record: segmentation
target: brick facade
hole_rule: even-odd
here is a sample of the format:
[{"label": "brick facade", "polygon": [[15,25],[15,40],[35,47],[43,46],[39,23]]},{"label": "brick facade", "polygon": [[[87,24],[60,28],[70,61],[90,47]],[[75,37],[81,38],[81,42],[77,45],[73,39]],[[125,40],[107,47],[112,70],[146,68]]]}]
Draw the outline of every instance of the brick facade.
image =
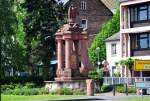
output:
[{"label": "brick facade", "polygon": [[86,3],[86,8],[85,10],[81,9],[81,4],[82,0],[70,0],[66,5],[68,6],[73,4],[76,8],[77,6],[78,15],[76,21],[77,23],[81,25],[81,23],[82,19],[87,20],[87,31],[89,35],[89,45],[90,45],[92,40],[95,36],[95,34],[97,34],[100,30],[103,24],[104,24],[109,20],[111,19],[113,14],[112,13],[101,1],[102,0],[84,0]]}]

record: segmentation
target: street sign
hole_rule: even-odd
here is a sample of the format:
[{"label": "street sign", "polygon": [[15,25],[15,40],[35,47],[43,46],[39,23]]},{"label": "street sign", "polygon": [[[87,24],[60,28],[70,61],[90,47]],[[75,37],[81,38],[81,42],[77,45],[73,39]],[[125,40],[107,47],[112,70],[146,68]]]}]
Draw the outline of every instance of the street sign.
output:
[{"label": "street sign", "polygon": [[136,60],[135,63],[135,68],[134,66],[135,71],[150,71],[150,60]]},{"label": "street sign", "polygon": [[150,82],[138,82],[135,84],[136,88],[150,88]]}]

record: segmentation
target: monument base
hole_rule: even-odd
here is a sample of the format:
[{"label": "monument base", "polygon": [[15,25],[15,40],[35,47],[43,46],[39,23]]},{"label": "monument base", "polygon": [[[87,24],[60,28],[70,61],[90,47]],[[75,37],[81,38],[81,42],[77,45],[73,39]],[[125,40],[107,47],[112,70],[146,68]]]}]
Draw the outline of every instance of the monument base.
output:
[{"label": "monument base", "polygon": [[80,81],[78,80],[82,81],[80,80],[86,80],[86,77],[58,77],[60,78],[55,78],[55,81],[71,81],[75,80]]},{"label": "monument base", "polygon": [[46,85],[45,84],[45,88],[49,90],[49,92],[51,92],[61,89],[66,88],[64,87],[68,88],[73,89],[71,90],[77,89],[86,91],[86,81],[84,80],[67,80],[63,81],[45,81]]}]

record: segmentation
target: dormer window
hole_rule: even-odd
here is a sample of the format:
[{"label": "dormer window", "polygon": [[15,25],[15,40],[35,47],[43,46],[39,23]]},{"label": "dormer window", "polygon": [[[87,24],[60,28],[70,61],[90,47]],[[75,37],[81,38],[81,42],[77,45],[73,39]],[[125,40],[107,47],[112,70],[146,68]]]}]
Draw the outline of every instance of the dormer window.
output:
[{"label": "dormer window", "polygon": [[86,10],[87,6],[87,1],[85,0],[81,0],[81,8],[82,10]]}]

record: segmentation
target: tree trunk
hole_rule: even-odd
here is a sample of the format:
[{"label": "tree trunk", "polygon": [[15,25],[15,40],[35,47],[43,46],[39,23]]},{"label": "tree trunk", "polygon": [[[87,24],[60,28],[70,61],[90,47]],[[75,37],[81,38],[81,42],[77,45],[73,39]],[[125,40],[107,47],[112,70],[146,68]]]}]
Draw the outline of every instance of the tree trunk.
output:
[{"label": "tree trunk", "polygon": [[129,69],[130,71],[131,77],[133,77],[132,70],[133,69]]},{"label": "tree trunk", "polygon": [[32,56],[31,57],[32,53],[31,55],[32,51],[32,47],[31,42],[32,39],[31,36],[28,36],[26,40],[27,50],[27,61],[28,71],[30,76],[33,75],[33,69]]}]

